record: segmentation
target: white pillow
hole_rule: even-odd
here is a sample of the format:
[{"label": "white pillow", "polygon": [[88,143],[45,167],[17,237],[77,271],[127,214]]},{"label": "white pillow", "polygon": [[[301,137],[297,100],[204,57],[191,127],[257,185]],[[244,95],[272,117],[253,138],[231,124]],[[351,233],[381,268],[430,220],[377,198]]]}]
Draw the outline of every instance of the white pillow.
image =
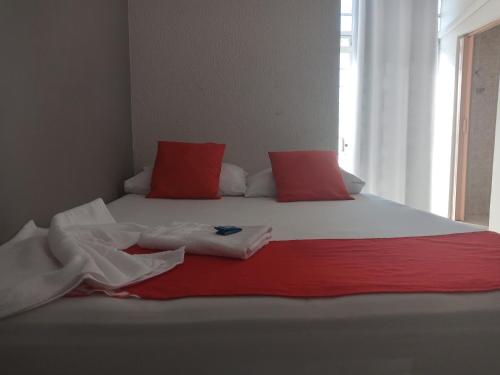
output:
[{"label": "white pillow", "polygon": [[358,177],[342,169],[341,170],[341,171],[344,182],[349,194],[359,194],[362,190],[365,185],[364,181]]},{"label": "white pillow", "polygon": [[124,189],[126,193],[146,195],[149,193],[152,173],[152,167],[144,167],[142,171],[136,175],[128,179],[124,183]]},{"label": "white pillow", "polygon": [[[227,196],[240,196],[245,194],[246,188],[246,180],[247,172],[238,166],[227,163],[222,163],[220,179],[219,183],[220,195]],[[148,166],[143,168],[143,171],[125,181],[124,184],[124,189],[126,193],[146,195],[149,194],[153,167]]]},{"label": "white pillow", "polygon": [[[247,182],[247,188],[245,194],[246,197],[276,197],[276,188],[274,179],[272,169],[268,168],[248,177]],[[341,171],[344,182],[349,194],[359,194],[366,183],[356,176],[341,169]]]},{"label": "white pillow", "polygon": [[248,177],[247,182],[247,188],[245,194],[246,197],[276,197],[276,188],[274,179],[271,168],[268,168]]},{"label": "white pillow", "polygon": [[238,166],[232,164],[226,163],[222,163],[221,172],[219,183],[219,194],[223,196],[241,196],[245,194],[246,188],[246,178],[248,174],[244,169]]}]

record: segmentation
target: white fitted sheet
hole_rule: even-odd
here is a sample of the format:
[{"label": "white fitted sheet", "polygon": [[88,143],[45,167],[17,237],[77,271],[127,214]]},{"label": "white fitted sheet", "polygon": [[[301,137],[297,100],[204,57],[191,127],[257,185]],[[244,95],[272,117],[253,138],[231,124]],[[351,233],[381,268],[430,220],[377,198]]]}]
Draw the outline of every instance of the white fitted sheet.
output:
[{"label": "white fitted sheet", "polygon": [[[310,299],[262,297],[192,298],[163,301],[124,300],[101,297],[62,299],[41,308],[0,322],[0,363],[7,363],[13,374],[30,370],[35,363],[38,373],[65,373],[70,365],[74,374],[119,370],[123,374],[163,370],[170,373],[220,373],[355,374],[422,374],[471,373],[481,368],[482,373],[499,373],[500,363],[496,355],[500,342],[500,292],[461,294],[379,294]],[[216,201],[154,200],[135,195],[128,195],[108,205],[117,221],[131,221],[149,225],[177,221],[188,221],[235,225],[272,224],[275,240],[310,238],[347,238],[411,236],[473,231],[479,228],[458,223],[369,195],[357,195],[355,201],[278,203],[271,199],[228,197]],[[482,366],[486,361],[489,367],[485,370]],[[71,366],[78,360],[79,367]]]},{"label": "white fitted sheet", "polygon": [[143,196],[129,194],[109,204],[108,207],[118,222],[135,222],[147,225],[158,225],[173,221],[196,222],[225,225],[271,225],[273,229],[273,239],[280,240],[326,238],[348,238],[395,237],[429,235],[474,231],[480,229],[470,225],[456,222],[371,195],[363,194],[354,195],[355,201],[288,202],[280,203],[271,198],[224,197],[220,200],[181,200],[147,199]]}]

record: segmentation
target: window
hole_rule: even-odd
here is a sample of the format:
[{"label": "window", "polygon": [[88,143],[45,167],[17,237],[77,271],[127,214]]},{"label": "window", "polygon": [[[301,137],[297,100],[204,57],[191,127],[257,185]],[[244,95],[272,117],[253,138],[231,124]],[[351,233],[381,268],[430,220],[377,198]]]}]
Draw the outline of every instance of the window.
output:
[{"label": "window", "polygon": [[340,50],[339,73],[339,143],[338,147],[339,153],[339,162],[343,168],[352,171],[354,166],[354,158],[351,150],[350,143],[354,142],[355,128],[354,120],[355,118],[355,86],[353,63],[353,32],[355,24],[353,9],[356,5],[356,0],[341,0],[340,31]]},{"label": "window", "polygon": [[441,31],[442,17],[441,11],[442,7],[442,0],[438,0],[438,34]]}]

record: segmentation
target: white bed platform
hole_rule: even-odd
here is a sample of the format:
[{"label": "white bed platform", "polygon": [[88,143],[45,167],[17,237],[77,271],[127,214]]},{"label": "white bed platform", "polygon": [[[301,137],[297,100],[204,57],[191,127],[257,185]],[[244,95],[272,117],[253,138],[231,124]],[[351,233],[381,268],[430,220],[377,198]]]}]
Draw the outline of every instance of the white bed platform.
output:
[{"label": "white bed platform", "polygon": [[[38,309],[0,321],[0,374],[7,374],[273,374],[500,374],[500,292],[460,294],[384,294],[312,299],[263,297],[189,298],[166,301],[115,299],[107,297],[65,298]],[[216,201],[155,200],[136,195],[128,195],[108,205],[117,221],[129,221],[147,224],[160,224],[172,221],[192,221],[228,225],[270,224],[274,227],[274,239],[396,237],[476,231],[475,227],[461,224],[368,195],[357,195],[355,201],[282,203],[266,198],[226,198]]]}]

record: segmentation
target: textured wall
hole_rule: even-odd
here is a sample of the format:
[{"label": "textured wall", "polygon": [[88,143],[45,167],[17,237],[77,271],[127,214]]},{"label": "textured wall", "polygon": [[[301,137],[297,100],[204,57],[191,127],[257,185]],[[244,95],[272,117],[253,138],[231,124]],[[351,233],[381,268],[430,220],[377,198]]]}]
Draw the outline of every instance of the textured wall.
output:
[{"label": "textured wall", "polygon": [[107,200],[113,199],[120,193],[123,179],[132,173],[127,8],[126,0],[24,0],[2,0],[0,6],[0,241],[5,240],[30,218],[35,218],[40,225],[46,225],[52,214],[100,196]]},{"label": "textured wall", "polygon": [[466,221],[470,215],[489,215],[491,189],[493,154],[494,148],[498,82],[498,78],[500,74],[500,25],[490,30],[479,34],[475,37],[474,44],[473,69],[469,134],[466,198],[465,214],[466,212]]},{"label": "textured wall", "polygon": [[267,151],[294,148],[337,148],[338,98],[338,80],[339,0],[182,0],[129,0],[132,107],[132,120],[135,167],[139,168],[153,161],[158,139],[198,141],[215,141],[227,143],[226,160],[235,162],[252,171],[267,165]]},{"label": "textured wall", "polygon": [[493,231],[500,232],[500,75],[499,78],[499,90],[497,96],[497,110],[495,132],[495,149],[493,161],[492,182],[492,191],[490,203],[489,229]]}]

